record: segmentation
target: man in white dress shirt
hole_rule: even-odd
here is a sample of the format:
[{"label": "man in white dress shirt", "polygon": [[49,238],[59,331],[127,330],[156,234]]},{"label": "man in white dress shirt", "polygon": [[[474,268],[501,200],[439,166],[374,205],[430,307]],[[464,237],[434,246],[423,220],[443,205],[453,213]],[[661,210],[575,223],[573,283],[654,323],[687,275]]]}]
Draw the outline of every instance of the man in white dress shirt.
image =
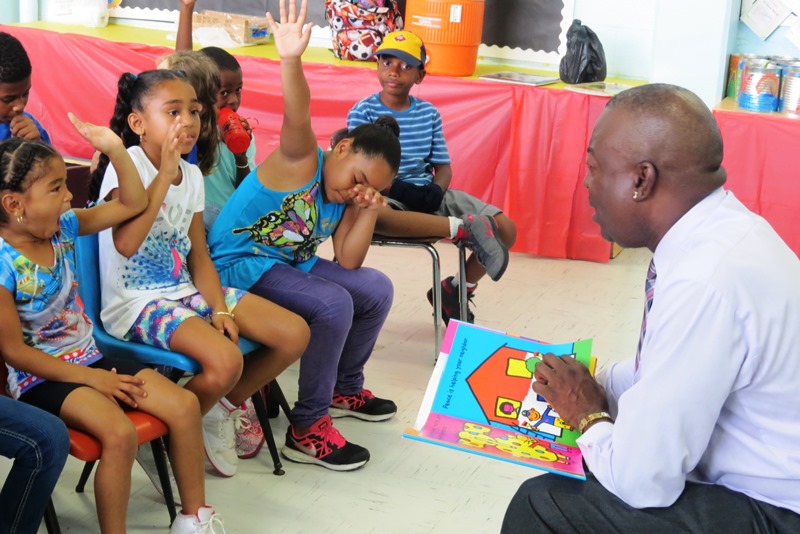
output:
[{"label": "man in white dress shirt", "polygon": [[655,83],[625,91],[611,100],[596,124],[588,151],[585,185],[604,237],[627,247],[648,247],[654,254],[648,277],[645,319],[637,357],[613,365],[594,381],[584,366],[569,359],[546,356],[535,372],[534,390],[545,397],[566,422],[584,432],[578,441],[591,475],[586,482],[547,474],[525,481],[509,504],[501,531],[507,534],[527,532],[719,533],[776,532],[800,533],[800,261],[763,219],[746,209],[723,185],[726,178],[720,132],[710,111],[695,94],[678,87]]}]

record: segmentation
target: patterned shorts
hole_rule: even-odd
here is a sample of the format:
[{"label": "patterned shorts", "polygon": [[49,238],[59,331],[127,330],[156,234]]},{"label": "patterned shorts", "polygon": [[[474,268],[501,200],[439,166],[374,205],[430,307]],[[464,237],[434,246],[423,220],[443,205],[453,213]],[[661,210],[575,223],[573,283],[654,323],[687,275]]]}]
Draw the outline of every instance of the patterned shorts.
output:
[{"label": "patterned shorts", "polygon": [[[193,317],[200,317],[208,321],[213,311],[198,291],[193,294],[177,300],[161,299],[154,300],[147,304],[126,335],[126,339],[150,345],[169,350],[172,336],[179,325],[186,320]],[[232,312],[246,292],[242,290],[229,288],[223,288],[227,309]]]}]

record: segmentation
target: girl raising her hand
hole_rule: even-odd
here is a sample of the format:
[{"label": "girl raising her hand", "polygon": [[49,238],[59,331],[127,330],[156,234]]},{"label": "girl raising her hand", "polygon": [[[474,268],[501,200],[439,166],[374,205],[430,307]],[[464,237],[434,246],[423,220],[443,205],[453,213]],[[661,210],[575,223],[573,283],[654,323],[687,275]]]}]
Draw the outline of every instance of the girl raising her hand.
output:
[{"label": "girl raising her hand", "polygon": [[[370,244],[379,207],[386,204],[379,191],[388,187],[398,170],[400,159],[399,128],[391,117],[353,129],[328,152],[320,148],[311,127],[309,87],[303,73],[301,57],[309,42],[312,24],[305,24],[306,0],[302,1],[298,12],[294,0],[280,2],[280,24],[266,14],[280,59],[284,114],[279,147],[245,178],[223,208],[209,235],[212,257],[224,283],[247,289],[301,315],[311,328],[311,340],[300,362],[298,399],[292,411],[282,455],[293,461],[316,464],[338,471],[357,469],[369,460],[368,450],[345,440],[333,426],[331,416],[350,416],[369,421],[380,421],[392,417],[397,410],[393,401],[376,398],[364,385],[364,369],[392,303],[393,289],[389,279],[377,270],[361,267]],[[337,262],[316,257],[317,246],[331,236]]]}]

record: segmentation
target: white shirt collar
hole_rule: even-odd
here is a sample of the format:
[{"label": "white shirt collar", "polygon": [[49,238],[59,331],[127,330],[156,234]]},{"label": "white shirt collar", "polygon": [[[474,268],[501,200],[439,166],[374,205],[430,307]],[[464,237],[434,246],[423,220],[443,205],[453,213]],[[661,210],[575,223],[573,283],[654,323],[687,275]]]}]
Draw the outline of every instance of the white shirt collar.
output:
[{"label": "white shirt collar", "polygon": [[699,202],[681,217],[666,233],[658,244],[653,257],[657,272],[668,272],[673,264],[681,259],[684,243],[697,226],[701,225],[709,216],[728,196],[728,192],[719,187]]}]

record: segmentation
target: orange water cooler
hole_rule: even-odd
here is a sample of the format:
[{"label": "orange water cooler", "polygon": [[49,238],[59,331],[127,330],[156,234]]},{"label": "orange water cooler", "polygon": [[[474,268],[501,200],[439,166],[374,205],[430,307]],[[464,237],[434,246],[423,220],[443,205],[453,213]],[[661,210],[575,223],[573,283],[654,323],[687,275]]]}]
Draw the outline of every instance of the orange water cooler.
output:
[{"label": "orange water cooler", "polygon": [[478,51],[482,36],[484,9],[484,0],[407,0],[404,29],[411,31],[420,37],[425,45],[429,60],[426,67],[427,73],[456,76],[469,76],[473,74],[476,66]]}]

